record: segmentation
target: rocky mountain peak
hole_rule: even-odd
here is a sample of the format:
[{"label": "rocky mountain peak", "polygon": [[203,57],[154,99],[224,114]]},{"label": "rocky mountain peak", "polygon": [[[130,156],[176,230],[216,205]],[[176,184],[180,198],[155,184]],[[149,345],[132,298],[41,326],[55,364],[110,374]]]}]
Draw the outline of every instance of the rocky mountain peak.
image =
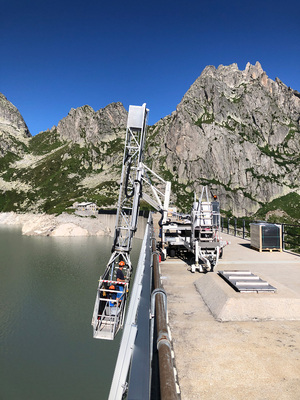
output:
[{"label": "rocky mountain peak", "polygon": [[4,95],[0,93],[0,131],[5,132],[9,134],[14,136],[25,137],[31,137],[29,130],[23,118],[18,110]]},{"label": "rocky mountain peak", "polygon": [[18,110],[4,95],[0,93],[0,137],[1,141],[0,152],[0,156],[4,157],[9,153],[13,159],[23,155],[27,145],[29,139],[31,135],[27,126],[23,118]]},{"label": "rocky mountain peak", "polygon": [[87,105],[75,109],[71,109],[68,115],[59,122],[57,126],[57,131],[62,140],[72,141],[73,143],[83,144],[87,142],[98,143],[101,141],[110,140],[114,139],[120,130],[126,128],[127,112],[121,102],[117,102],[109,105],[104,108],[94,112],[93,108]]},{"label": "rocky mountain peak", "polygon": [[249,83],[259,79],[259,80],[265,87],[268,80],[268,78],[262,67],[258,61],[255,65],[252,65],[248,62],[244,71],[239,70],[237,63],[234,63],[228,66],[220,65],[217,69],[213,66],[208,66],[205,68],[200,76],[193,85],[197,84],[198,80],[200,83],[204,80],[210,80],[219,81],[231,88],[235,88],[240,85],[244,83]]},{"label": "rocky mountain peak", "polygon": [[186,194],[199,191],[202,184],[213,184],[219,192],[223,207],[232,210],[235,215],[246,215],[255,212],[261,203],[269,202],[278,197],[300,188],[299,176],[300,132],[300,99],[297,95],[278,80],[272,81],[263,70],[258,61],[254,66],[248,63],[244,71],[238,69],[237,64],[215,67],[211,66],[206,67],[198,79],[193,83],[172,115],[163,119],[157,127],[160,134],[156,134],[156,138],[161,137],[161,160],[165,160],[163,167],[156,166],[173,177],[173,181],[179,183]]},{"label": "rocky mountain peak", "polygon": [[262,68],[261,64],[257,61],[255,65],[254,66],[249,63],[251,62],[248,62],[244,71],[246,76],[254,79],[258,79],[257,78],[265,73],[263,69]]},{"label": "rocky mountain peak", "polygon": [[121,102],[116,102],[110,104],[104,108],[96,112],[97,116],[101,122],[100,124],[100,128],[104,131],[106,126],[108,128],[109,126],[117,130],[121,128],[122,129],[126,128],[127,118],[127,112]]}]

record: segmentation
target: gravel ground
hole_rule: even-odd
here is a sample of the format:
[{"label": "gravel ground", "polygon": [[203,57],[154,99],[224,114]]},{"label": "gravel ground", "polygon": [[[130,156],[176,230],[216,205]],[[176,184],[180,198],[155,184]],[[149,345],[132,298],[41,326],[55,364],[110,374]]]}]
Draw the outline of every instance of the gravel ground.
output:
[{"label": "gravel ground", "polygon": [[22,227],[22,233],[25,235],[54,236],[95,236],[110,235],[111,231],[110,227],[102,222],[98,216],[94,218],[90,217],[82,217],[65,213],[57,216],[45,214],[33,214],[29,213],[21,214],[10,212],[8,213],[0,213],[0,224],[9,225],[18,225]]}]

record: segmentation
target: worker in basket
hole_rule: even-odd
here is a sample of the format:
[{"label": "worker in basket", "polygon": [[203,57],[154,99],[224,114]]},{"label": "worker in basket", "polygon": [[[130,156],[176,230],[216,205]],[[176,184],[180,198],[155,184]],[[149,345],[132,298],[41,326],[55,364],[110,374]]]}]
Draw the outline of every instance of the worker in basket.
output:
[{"label": "worker in basket", "polygon": [[[125,282],[125,278],[124,276],[123,269],[125,265],[125,263],[122,259],[119,263],[119,267],[116,274],[116,278],[117,282]],[[116,297],[118,298],[116,299],[120,299],[123,293],[124,289],[124,285],[122,284],[118,285],[117,284],[117,288],[118,292]],[[121,301],[122,300],[119,300],[119,304]]]},{"label": "worker in basket", "polygon": [[[109,303],[110,307],[115,307],[117,305],[115,301],[112,300],[116,300],[117,296],[117,293],[113,292],[110,292],[109,294],[111,301]],[[109,290],[116,290],[116,287],[114,285],[110,285],[109,288]]]}]

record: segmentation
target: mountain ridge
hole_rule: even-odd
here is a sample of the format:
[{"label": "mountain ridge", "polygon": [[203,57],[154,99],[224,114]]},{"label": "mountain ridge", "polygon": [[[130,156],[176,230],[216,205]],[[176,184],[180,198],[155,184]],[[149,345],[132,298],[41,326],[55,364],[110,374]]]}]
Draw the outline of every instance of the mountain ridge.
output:
[{"label": "mountain ridge", "polygon": [[[148,135],[146,143],[145,162],[159,174],[172,182],[174,203],[182,210],[188,211],[194,192],[199,193],[202,185],[208,184],[218,193],[223,209],[235,216],[253,215],[259,208],[275,199],[296,192],[299,196],[300,110],[300,94],[295,90],[289,88],[277,78],[273,82],[258,62],[254,65],[248,63],[244,71],[239,70],[237,64],[216,67],[208,65],[183,96],[175,111],[148,128]],[[23,137],[15,126],[16,134],[13,139],[10,131],[6,147],[0,146],[0,190],[3,195],[0,201],[0,211],[34,211],[61,212],[71,205],[73,201],[83,199],[96,201],[102,207],[115,205],[117,200],[127,118],[127,111],[119,101],[97,111],[87,105],[71,110],[57,125],[33,137],[28,136],[23,125]],[[7,133],[0,124],[0,134],[5,138]]]}]

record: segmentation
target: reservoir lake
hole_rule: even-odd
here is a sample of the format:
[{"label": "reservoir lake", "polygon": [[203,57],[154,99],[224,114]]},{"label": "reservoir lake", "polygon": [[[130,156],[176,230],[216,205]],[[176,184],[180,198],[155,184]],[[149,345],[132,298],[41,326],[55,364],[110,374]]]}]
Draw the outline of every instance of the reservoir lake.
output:
[{"label": "reservoir lake", "polygon": [[[92,338],[91,322],[99,276],[103,273],[110,256],[113,237],[52,237],[22,236],[19,227],[0,227],[0,396],[0,400],[88,400],[92,399],[107,400],[109,392],[122,333],[119,333],[114,341],[98,340]],[[135,238],[131,255],[132,265],[136,266],[142,241]]]}]

